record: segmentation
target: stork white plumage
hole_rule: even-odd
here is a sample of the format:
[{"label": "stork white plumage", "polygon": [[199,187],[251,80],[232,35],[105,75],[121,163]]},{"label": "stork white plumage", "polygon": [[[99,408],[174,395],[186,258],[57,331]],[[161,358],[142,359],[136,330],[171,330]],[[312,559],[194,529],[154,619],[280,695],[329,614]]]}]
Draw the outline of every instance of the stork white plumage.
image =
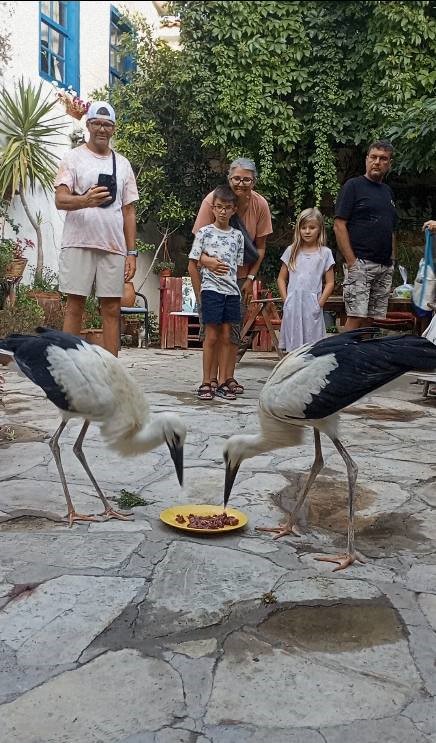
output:
[{"label": "stork white plumage", "polygon": [[256,435],[233,435],[225,444],[223,454],[226,467],[224,506],[227,504],[236,475],[243,460],[261,453],[302,443],[304,427],[313,427],[315,443],[315,458],[308,478],[287,521],[278,527],[259,529],[278,533],[275,539],[294,532],[298,513],[313,483],[323,466],[320,433],[330,438],[346,465],[348,478],[348,540],[346,553],[342,555],[320,557],[316,559],[338,563],[336,570],[343,569],[357,560],[363,561],[354,549],[354,495],[358,469],[338,437],[339,412],[347,406],[405,373],[412,370],[436,370],[436,346],[424,338],[409,335],[379,338],[370,337],[377,332],[369,328],[353,331],[322,340],[311,346],[306,346],[288,354],[277,365],[261,391],[258,413],[261,431]]},{"label": "stork white plumage", "polygon": [[85,470],[105,508],[103,515],[107,518],[115,518],[125,520],[127,516],[114,510],[100,488],[87,463],[82,447],[85,436],[91,421],[99,423],[103,438],[110,448],[125,456],[136,455],[148,452],[163,443],[168,445],[180,486],[183,482],[183,447],[186,435],[186,427],[179,417],[172,413],[162,413],[150,419],[149,407],[141,390],[116,357],[104,349],[87,343],[81,338],[66,333],[39,327],[36,335],[13,334],[0,341],[0,351],[12,356],[23,374],[43,389],[47,396],[60,410],[62,421],[49,443],[60,477],[68,507],[68,522],[97,520],[95,516],[77,513],[72,503],[60,456],[59,438],[69,419],[73,417],[84,418],[84,423],[72,449]]}]

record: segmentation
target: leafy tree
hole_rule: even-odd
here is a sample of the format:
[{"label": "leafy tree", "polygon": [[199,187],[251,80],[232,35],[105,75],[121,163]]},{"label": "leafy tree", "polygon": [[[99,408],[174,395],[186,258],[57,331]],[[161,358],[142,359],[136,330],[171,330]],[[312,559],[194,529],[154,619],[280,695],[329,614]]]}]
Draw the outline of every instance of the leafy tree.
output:
[{"label": "leafy tree", "polygon": [[41,278],[44,264],[40,213],[32,214],[26,195],[26,190],[29,186],[32,192],[37,184],[46,192],[52,191],[55,172],[58,158],[51,149],[58,143],[56,139],[66,124],[61,123],[62,117],[51,115],[56,103],[42,94],[42,83],[37,87],[20,79],[12,95],[4,87],[0,93],[0,133],[5,138],[0,154],[0,200],[8,193],[13,195],[18,192],[25,213],[36,233],[37,239],[37,250],[36,277]]},{"label": "leafy tree", "polygon": [[136,174],[140,199],[137,210],[139,222],[153,221],[162,232],[190,226],[197,208],[204,195],[220,178],[210,167],[198,133],[189,126],[189,110],[197,105],[191,98],[191,92],[184,89],[184,56],[159,40],[154,40],[150,30],[142,16],[134,15],[128,18],[130,25],[134,27],[134,35],[125,34],[123,40],[123,52],[135,57],[136,66],[126,84],[117,86],[110,91],[110,98],[117,112],[117,126],[116,139],[117,149],[129,159]]},{"label": "leafy tree", "polygon": [[426,119],[433,111],[430,95],[435,83],[435,3],[428,0],[380,1],[301,0],[269,2],[211,0],[172,3],[181,20],[181,50],[174,51],[152,37],[144,22],[134,18],[136,32],[130,52],[137,58],[137,67],[128,83],[111,94],[119,115],[117,146],[134,164],[140,188],[140,215],[143,220],[153,218],[160,226],[183,222],[188,230],[203,195],[224,178],[228,162],[237,156],[253,157],[260,170],[259,190],[269,199],[275,218],[275,239],[282,246],[284,234],[289,239],[289,221],[301,207],[316,203],[330,214],[340,182],[361,172],[364,150],[369,140],[391,133],[398,140],[397,168],[411,170],[434,167],[433,127]]},{"label": "leafy tree", "polygon": [[261,187],[283,214],[292,206],[297,210],[305,203],[331,202],[338,187],[337,169],[343,159],[342,149],[359,154],[363,145],[374,136],[385,136],[388,129],[401,120],[410,103],[434,88],[435,26],[432,3],[427,1],[383,2],[364,0],[360,2],[326,2],[319,0],[296,2],[175,2],[175,7],[181,14],[185,83],[197,104],[190,113],[191,127],[200,133],[205,144],[218,150],[225,159],[243,153],[253,157],[261,168]]}]

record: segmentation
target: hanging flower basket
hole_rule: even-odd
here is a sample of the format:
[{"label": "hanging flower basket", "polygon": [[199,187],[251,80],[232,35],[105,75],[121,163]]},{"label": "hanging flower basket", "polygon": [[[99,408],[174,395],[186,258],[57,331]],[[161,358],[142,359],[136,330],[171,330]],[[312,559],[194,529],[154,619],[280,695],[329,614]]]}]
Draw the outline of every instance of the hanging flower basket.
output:
[{"label": "hanging flower basket", "polygon": [[80,121],[82,117],[89,110],[90,103],[81,99],[70,85],[66,90],[62,88],[58,88],[57,84],[53,82],[53,86],[55,89],[57,98],[64,106],[67,114],[76,120]]},{"label": "hanging flower basket", "polygon": [[65,104],[66,113],[76,120],[79,121],[81,120],[85,112],[82,108],[77,108],[74,103],[70,103],[66,101]]},{"label": "hanging flower basket", "polygon": [[6,267],[5,272],[5,279],[16,279],[22,276],[28,261],[26,258],[16,258]]}]

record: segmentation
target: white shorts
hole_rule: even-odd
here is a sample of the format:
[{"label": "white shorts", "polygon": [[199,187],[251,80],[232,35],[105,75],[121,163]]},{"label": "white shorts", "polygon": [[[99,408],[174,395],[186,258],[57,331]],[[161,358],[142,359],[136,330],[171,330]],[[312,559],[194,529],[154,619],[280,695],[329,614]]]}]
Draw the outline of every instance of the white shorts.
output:
[{"label": "white shorts", "polygon": [[89,297],[95,280],[95,293],[98,298],[107,297],[119,297],[123,295],[124,284],[125,256],[98,249],[73,247],[69,247],[61,249],[59,261],[59,291],[63,293]]}]

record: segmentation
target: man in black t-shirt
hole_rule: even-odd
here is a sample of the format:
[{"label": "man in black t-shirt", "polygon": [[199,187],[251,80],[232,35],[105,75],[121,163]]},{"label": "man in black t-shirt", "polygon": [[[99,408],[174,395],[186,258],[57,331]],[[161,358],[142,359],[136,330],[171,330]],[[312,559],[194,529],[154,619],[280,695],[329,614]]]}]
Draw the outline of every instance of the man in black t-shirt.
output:
[{"label": "man in black t-shirt", "polygon": [[393,149],[391,144],[386,140],[379,140],[372,143],[368,149],[365,175],[349,179],[342,188],[336,203],[334,229],[338,246],[345,260],[344,300],[347,317],[345,330],[351,330],[371,324],[373,319],[383,319],[386,315],[393,274],[395,255],[395,231],[397,223],[397,217],[392,190],[381,181],[390,169]]}]

